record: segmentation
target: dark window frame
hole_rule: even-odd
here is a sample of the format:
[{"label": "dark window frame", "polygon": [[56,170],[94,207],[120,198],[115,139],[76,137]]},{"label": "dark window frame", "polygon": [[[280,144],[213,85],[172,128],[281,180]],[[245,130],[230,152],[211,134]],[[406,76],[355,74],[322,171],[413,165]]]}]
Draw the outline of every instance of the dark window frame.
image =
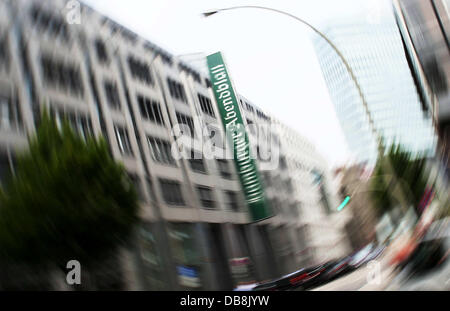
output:
[{"label": "dark window frame", "polygon": [[216,118],[212,102],[209,98],[199,93],[198,94],[198,98],[200,105],[201,109],[203,112],[211,117]]},{"label": "dark window frame", "polygon": [[169,88],[169,92],[172,98],[176,99],[185,103],[188,103],[187,98],[184,86],[179,82],[176,81],[168,76],[167,81]]},{"label": "dark window frame", "polygon": [[128,67],[133,78],[142,82],[148,85],[154,86],[154,79],[150,69],[150,66],[145,62],[140,60],[133,56],[129,55],[127,59]]},{"label": "dark window frame", "polygon": [[[222,178],[228,179],[232,179],[232,175],[233,177],[231,166],[229,161],[225,159],[216,159],[216,161],[218,168],[220,174]],[[227,169],[224,169],[225,168]]]},{"label": "dark window frame", "polygon": [[177,181],[163,178],[160,178],[159,181],[160,188],[164,202],[169,205],[182,206],[186,205],[185,204],[185,199],[184,201],[181,185],[181,183]]},{"label": "dark window frame", "polygon": [[236,212],[239,211],[239,204],[238,195],[236,191],[233,191],[227,190],[225,191],[224,191],[226,198],[226,202],[227,208],[228,208],[232,211]]},{"label": "dark window frame", "polygon": [[141,95],[137,95],[137,100],[140,112],[143,119],[150,121],[159,125],[165,125],[165,123],[163,113],[161,108],[161,104],[157,101],[148,97]]},{"label": "dark window frame", "polygon": [[[207,170],[204,159],[202,154],[193,150],[192,149],[190,153],[190,157],[188,160],[191,170],[198,173],[206,174],[208,173]],[[200,155],[200,157],[196,156],[199,155]]]},{"label": "dark window frame", "polygon": [[153,160],[158,163],[167,165],[176,166],[176,161],[171,152],[171,145],[169,141],[159,138],[151,136],[147,136],[147,140],[152,156]]},{"label": "dark window frame", "polygon": [[217,207],[215,198],[214,197],[214,193],[212,188],[202,185],[197,185],[196,188],[198,194],[199,200],[203,208],[210,209],[214,209]]}]

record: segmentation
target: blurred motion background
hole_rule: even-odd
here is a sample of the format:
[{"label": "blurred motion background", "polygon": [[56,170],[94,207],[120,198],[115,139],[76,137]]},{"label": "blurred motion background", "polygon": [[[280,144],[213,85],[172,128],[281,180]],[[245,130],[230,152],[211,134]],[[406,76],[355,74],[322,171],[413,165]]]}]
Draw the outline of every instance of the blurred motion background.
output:
[{"label": "blurred motion background", "polygon": [[[252,223],[233,159],[216,156],[212,159],[204,156],[203,139],[212,139],[218,148],[229,146],[205,66],[205,53],[173,54],[126,27],[83,2],[64,0],[0,0],[0,184],[1,190],[0,217],[15,217],[10,232],[0,231],[0,289],[39,290],[162,290],[303,289],[348,290],[449,289],[448,244],[449,190],[450,42],[449,0],[387,0],[375,16],[357,13],[345,18],[322,19],[316,26],[337,46],[352,69],[368,105],[365,109],[352,77],[336,53],[322,37],[311,35],[310,39],[326,88],[349,152],[345,161],[330,161],[330,154],[323,155],[324,145],[334,150],[329,138],[313,141],[299,133],[300,127],[285,116],[310,113],[299,104],[307,102],[299,92],[297,97],[261,106],[239,93],[239,105],[273,216],[256,223]],[[186,125],[195,144],[187,151],[189,158],[175,157],[181,142],[171,129],[178,124]],[[24,181],[42,171],[42,184],[56,184],[60,187],[25,187],[13,193],[9,184]],[[81,285],[67,283],[68,261],[79,260],[81,267]],[[137,198],[111,178],[121,179],[119,170],[109,160],[120,164]],[[83,151],[96,149],[101,155],[84,172]],[[83,177],[58,170],[57,162],[78,164]],[[104,137],[109,158],[92,146],[91,137]],[[371,282],[368,276],[371,261],[379,263],[379,282]],[[42,115],[47,111],[61,135],[52,134],[52,127],[42,125]],[[37,132],[44,147],[33,149],[30,142]],[[336,132],[331,124],[318,120],[322,132]],[[11,198],[25,206],[16,218]],[[78,140],[62,131],[64,119],[74,132]],[[33,150],[43,150],[42,156],[33,169]],[[259,87],[259,93],[269,95],[278,90]],[[10,239],[11,232],[25,233],[24,238]],[[257,80],[260,73],[249,67],[248,72]],[[232,77],[237,63],[230,57]],[[24,154],[32,162],[18,161]],[[70,232],[62,223],[78,228]],[[54,236],[59,243],[49,244]]]}]

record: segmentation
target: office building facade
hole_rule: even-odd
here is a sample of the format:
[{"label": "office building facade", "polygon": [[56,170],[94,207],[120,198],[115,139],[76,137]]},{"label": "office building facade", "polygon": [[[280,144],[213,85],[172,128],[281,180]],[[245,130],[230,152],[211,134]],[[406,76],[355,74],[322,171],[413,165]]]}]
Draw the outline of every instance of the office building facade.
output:
[{"label": "office building facade", "polygon": [[[423,153],[429,156],[434,154],[435,140],[435,135],[430,116],[423,113],[421,107],[421,101],[407,62],[400,34],[391,8],[381,11],[377,21],[371,23],[361,16],[350,17],[345,20],[330,21],[320,29],[337,47],[347,61],[361,87],[377,132],[382,136],[387,146],[395,142],[403,144],[407,149],[415,153]],[[350,150],[358,162],[364,162],[373,165],[377,157],[377,140],[374,136],[361,100],[355,84],[342,61],[337,54],[326,41],[318,36],[313,42],[328,90],[348,143]]]},{"label": "office building facade", "polygon": [[[326,219],[335,199],[328,183],[328,170],[325,163],[309,143],[292,130],[274,133],[282,147],[290,145],[285,136],[297,141],[296,150],[286,151],[286,168],[273,167],[268,171],[260,161],[261,173],[267,172],[266,192],[279,211],[276,216],[259,223],[251,223],[232,159],[205,156],[203,139],[213,139],[217,145],[226,145],[225,135],[209,79],[161,48],[88,7],[81,4],[79,22],[70,23],[69,16],[77,7],[73,1],[1,0],[0,5],[0,92],[1,104],[0,133],[1,177],[14,170],[15,153],[27,147],[27,135],[35,133],[43,107],[47,107],[58,123],[65,117],[81,135],[105,136],[109,144],[111,155],[124,165],[139,194],[141,221],[129,246],[121,251],[115,271],[121,276],[117,289],[184,290],[211,290],[230,289],[239,284],[273,278],[321,260],[345,255],[345,245],[339,251],[336,245],[320,240],[330,236],[336,241],[340,228],[327,230]],[[271,117],[253,105],[253,111],[245,111],[246,119],[259,123],[271,123]],[[189,157],[181,157],[178,151],[180,137],[192,138],[195,143],[186,151]],[[314,220],[305,221],[308,213],[316,213]],[[293,183],[292,191],[287,191],[282,184]],[[308,258],[304,257],[304,250],[313,247]],[[176,129],[181,124],[186,131],[181,135]],[[258,140],[251,138],[252,144],[258,149]],[[305,223],[316,225],[304,230]],[[276,193],[284,187],[283,195]],[[269,184],[276,180],[276,187]]]},{"label": "office building facade", "polygon": [[446,0],[394,0],[393,4],[394,10],[408,60],[424,104],[422,108],[425,113],[430,114],[438,135],[438,152],[443,168],[446,172],[447,180],[449,175],[450,139],[450,16],[450,2]]}]

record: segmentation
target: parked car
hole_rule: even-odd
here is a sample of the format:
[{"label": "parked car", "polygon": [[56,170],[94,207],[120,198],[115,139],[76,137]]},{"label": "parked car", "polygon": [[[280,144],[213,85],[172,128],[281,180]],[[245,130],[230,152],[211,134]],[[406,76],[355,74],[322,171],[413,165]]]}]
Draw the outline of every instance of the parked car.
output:
[{"label": "parked car", "polygon": [[356,269],[360,267],[367,262],[367,259],[373,250],[373,245],[374,244],[370,243],[360,250],[353,255],[350,257],[352,257],[349,263],[350,266],[354,269]]},{"label": "parked car", "polygon": [[367,256],[365,261],[366,263],[376,259],[377,258],[381,255],[386,248],[386,246],[384,245],[380,245],[378,246],[373,248],[369,255]]},{"label": "parked car", "polygon": [[325,271],[322,276],[323,282],[324,284],[334,280],[343,276],[353,271],[355,269],[349,264],[353,257],[349,256],[337,261],[332,265]]},{"label": "parked car", "polygon": [[250,283],[252,284],[238,285],[235,289],[234,287],[233,291],[252,291],[255,287],[259,285],[259,283]]},{"label": "parked car", "polygon": [[325,284],[332,280],[330,277],[330,271],[332,271],[334,267],[335,267],[343,260],[333,260],[325,263],[319,266],[314,270],[311,271],[311,277],[303,282],[299,287],[299,288],[304,289],[311,289]]},{"label": "parked car", "polygon": [[277,279],[268,282],[262,283],[257,286],[253,288],[253,291],[272,291],[287,290],[291,288],[291,284],[289,281],[291,277],[296,277],[296,276],[301,274],[305,269],[301,269]]},{"label": "parked car", "polygon": [[273,291],[288,290],[305,289],[309,288],[315,284],[315,282],[319,280],[319,275],[324,272],[326,268],[326,264],[322,264],[300,269],[294,272],[284,276],[278,279],[260,284],[254,287],[252,291]]},{"label": "parked car", "polygon": [[306,269],[300,274],[290,279],[290,282],[292,286],[291,290],[292,289],[300,290],[304,290],[312,288],[323,284],[323,280],[322,276],[326,271],[332,264],[332,262],[328,262],[321,264]]},{"label": "parked car", "polygon": [[448,221],[435,221],[427,230],[422,239],[418,244],[414,251],[411,254],[405,261],[400,264],[402,268],[408,266],[412,274],[419,274],[426,273],[438,267],[447,260],[450,246],[450,240],[448,235],[450,228]]}]

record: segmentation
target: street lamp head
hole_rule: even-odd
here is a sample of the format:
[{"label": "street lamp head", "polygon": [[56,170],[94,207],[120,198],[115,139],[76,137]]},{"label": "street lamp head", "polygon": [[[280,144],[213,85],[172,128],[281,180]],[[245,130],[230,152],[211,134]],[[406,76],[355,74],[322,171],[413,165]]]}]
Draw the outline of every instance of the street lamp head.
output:
[{"label": "street lamp head", "polygon": [[203,12],[202,14],[205,18],[215,14],[219,11],[209,11],[207,12]]}]

